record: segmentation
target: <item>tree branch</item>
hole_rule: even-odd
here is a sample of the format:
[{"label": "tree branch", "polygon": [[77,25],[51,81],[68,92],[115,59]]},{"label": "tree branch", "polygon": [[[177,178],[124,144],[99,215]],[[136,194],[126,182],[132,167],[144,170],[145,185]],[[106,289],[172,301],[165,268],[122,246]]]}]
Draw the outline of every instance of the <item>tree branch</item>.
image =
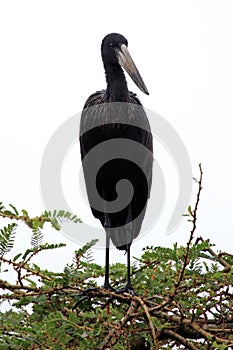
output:
[{"label": "tree branch", "polygon": [[185,270],[188,264],[188,260],[190,249],[191,243],[193,239],[196,228],[197,217],[197,213],[198,207],[200,200],[200,196],[202,188],[202,178],[203,174],[201,164],[199,164],[200,176],[198,183],[198,188],[197,197],[195,205],[193,212],[189,206],[189,214],[192,218],[192,222],[193,226],[191,230],[189,240],[187,244],[187,246],[186,253],[184,257],[184,261],[183,266],[177,281],[175,284],[174,296],[176,294],[178,287],[179,289],[180,284],[183,279]]},{"label": "tree branch", "polygon": [[189,341],[180,335],[173,331],[168,329],[165,329],[162,331],[165,336],[166,334],[166,337],[170,338],[177,341],[179,343],[185,346],[186,349],[194,350],[198,350],[198,348],[193,344]]}]

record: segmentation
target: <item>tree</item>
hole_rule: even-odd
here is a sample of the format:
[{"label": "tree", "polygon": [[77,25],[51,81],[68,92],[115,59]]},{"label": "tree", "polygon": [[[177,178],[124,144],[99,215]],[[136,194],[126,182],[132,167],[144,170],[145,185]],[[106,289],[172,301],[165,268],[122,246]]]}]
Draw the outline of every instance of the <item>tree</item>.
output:
[{"label": "tree", "polygon": [[[24,209],[21,216],[18,210],[11,204],[7,210],[1,204],[0,217],[11,222],[0,230],[0,252],[2,267],[15,270],[18,280],[13,284],[4,279],[0,279],[1,301],[11,301],[11,310],[0,313],[0,349],[123,349],[141,350],[146,349],[233,349],[233,300],[232,295],[233,273],[233,255],[225,252],[217,252],[214,245],[200,236],[194,241],[197,218],[197,212],[202,186],[202,171],[200,166],[200,178],[198,182],[197,200],[193,209],[189,206],[187,216],[192,225],[189,239],[186,247],[174,244],[173,248],[155,247],[146,247],[140,258],[136,258],[131,271],[133,284],[138,295],[120,294],[103,289],[99,285],[98,279],[104,275],[104,269],[92,261],[91,248],[96,242],[92,241],[74,253],[73,263],[65,265],[64,271],[57,273],[42,269],[32,261],[35,256],[48,249],[62,249],[63,244],[54,245],[42,244],[43,231],[46,224],[51,224],[55,229],[59,229],[59,221],[66,220],[80,221],[77,217],[62,211],[46,212],[32,219]],[[32,247],[10,259],[7,256],[13,245],[18,221],[22,221],[32,229]],[[125,265],[118,263],[110,267],[112,284],[118,286],[125,281]]]}]

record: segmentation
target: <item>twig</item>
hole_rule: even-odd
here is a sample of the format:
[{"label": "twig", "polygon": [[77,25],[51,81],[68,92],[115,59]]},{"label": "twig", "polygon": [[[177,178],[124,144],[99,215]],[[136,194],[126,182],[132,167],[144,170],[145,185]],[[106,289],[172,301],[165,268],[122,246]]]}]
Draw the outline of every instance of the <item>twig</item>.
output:
[{"label": "twig", "polygon": [[24,269],[29,272],[33,274],[34,275],[41,277],[43,279],[50,281],[53,279],[47,276],[42,274],[41,272],[33,270],[33,269],[28,266],[25,266],[25,262],[19,263],[17,263],[9,259],[9,260],[3,257],[1,257],[0,260],[1,261],[8,264],[13,266],[16,271],[18,271],[19,267],[20,269]]},{"label": "twig", "polygon": [[[224,268],[223,272],[227,272],[226,273],[231,271],[231,267],[221,256],[227,253],[220,253],[218,254],[213,251],[210,247],[206,248],[205,251],[207,251],[218,260],[221,265],[225,267]],[[198,240],[204,242],[206,242],[202,237],[198,237]]]},{"label": "twig", "polygon": [[219,255],[219,257],[221,257],[225,255],[230,257],[233,258],[233,254],[232,254],[225,252],[221,252],[217,255]]},{"label": "twig", "polygon": [[[137,309],[139,304],[134,300],[132,300],[129,308],[126,314],[119,323],[120,328],[121,328],[132,318],[132,314],[134,314],[135,313]],[[100,350],[104,350],[106,347],[110,342],[111,341],[113,336],[114,336],[114,333],[118,332],[117,336],[119,337],[120,335],[119,329],[117,329],[117,332],[114,328],[109,331],[109,332],[102,343],[99,348]]]},{"label": "twig", "polygon": [[0,217],[5,218],[7,218],[13,220],[18,220],[22,221],[26,223],[32,222],[36,220],[43,222],[51,222],[51,219],[49,217],[43,216],[39,216],[32,218],[29,217],[25,215],[19,215],[9,214],[2,212],[0,212]]},{"label": "twig", "polygon": [[152,322],[150,314],[148,309],[146,305],[140,297],[136,297],[136,298],[143,308],[147,317],[151,330],[153,341],[156,348],[156,350],[159,350],[158,345],[158,335],[156,335],[153,323]]},{"label": "twig", "polygon": [[198,206],[200,199],[200,195],[202,188],[202,178],[203,174],[201,164],[199,164],[200,176],[198,183],[198,188],[197,197],[194,209],[193,212],[190,208],[189,213],[189,214],[192,218],[193,227],[192,228],[190,234],[189,240],[187,244],[187,248],[186,253],[184,257],[184,261],[183,266],[178,279],[176,283],[175,282],[175,287],[174,296],[184,276],[185,270],[188,264],[188,258],[190,250],[191,243],[193,239],[196,228],[197,214]]},{"label": "twig", "polygon": [[5,289],[7,289],[11,291],[16,290],[20,290],[35,291],[39,291],[39,289],[35,287],[26,286],[20,285],[13,285],[7,282],[8,281],[0,280],[0,288]]}]

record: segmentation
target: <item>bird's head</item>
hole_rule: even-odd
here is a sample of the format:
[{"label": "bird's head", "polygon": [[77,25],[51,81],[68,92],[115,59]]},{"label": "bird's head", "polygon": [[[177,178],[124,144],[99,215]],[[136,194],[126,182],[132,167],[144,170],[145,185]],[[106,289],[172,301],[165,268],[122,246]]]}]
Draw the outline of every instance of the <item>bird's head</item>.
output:
[{"label": "bird's head", "polygon": [[101,47],[101,52],[103,61],[105,66],[108,65],[119,65],[124,68],[124,69],[130,76],[139,89],[145,93],[149,95],[148,90],[136,66],[129,53],[128,48],[128,42],[125,37],[120,34],[115,33],[111,33],[104,37]]}]

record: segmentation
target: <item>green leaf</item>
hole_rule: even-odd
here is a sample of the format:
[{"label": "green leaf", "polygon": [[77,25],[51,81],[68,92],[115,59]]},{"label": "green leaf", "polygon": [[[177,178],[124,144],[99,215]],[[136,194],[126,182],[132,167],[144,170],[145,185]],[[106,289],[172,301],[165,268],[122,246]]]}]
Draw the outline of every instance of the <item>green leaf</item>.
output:
[{"label": "green leaf", "polygon": [[192,214],[192,209],[190,205],[188,207],[188,212],[191,216]]},{"label": "green leaf", "polygon": [[20,256],[22,256],[22,253],[20,253],[16,255],[13,259],[14,262],[17,261]]},{"label": "green leaf", "polygon": [[9,206],[13,209],[16,216],[20,215],[19,214],[18,210],[16,208],[13,204],[9,204]]},{"label": "green leaf", "polygon": [[3,214],[10,216],[13,216],[14,218],[15,215],[16,214],[9,210],[5,210],[4,209]]},{"label": "green leaf", "polygon": [[13,224],[9,224],[2,229],[0,231],[0,255],[2,255],[2,256],[6,253],[10,252],[10,251],[13,247],[14,242],[15,238],[15,232],[17,225],[16,223],[11,223]]},{"label": "green leaf", "polygon": [[21,210],[24,216],[29,217],[29,216],[28,212],[24,209]]}]

